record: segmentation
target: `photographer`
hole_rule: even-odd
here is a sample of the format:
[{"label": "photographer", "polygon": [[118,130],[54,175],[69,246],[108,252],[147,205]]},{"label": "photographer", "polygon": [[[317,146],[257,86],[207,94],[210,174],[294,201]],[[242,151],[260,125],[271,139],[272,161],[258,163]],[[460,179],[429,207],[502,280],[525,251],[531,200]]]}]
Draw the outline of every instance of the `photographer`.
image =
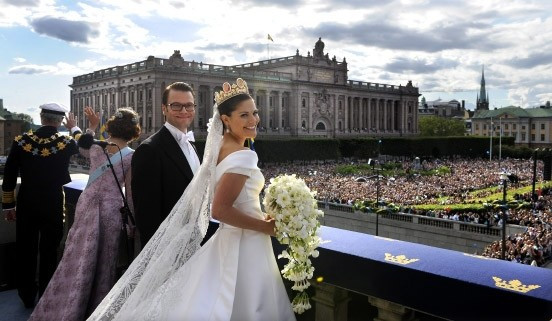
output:
[{"label": "photographer", "polygon": [[[130,192],[130,168],[133,151],[127,144],[138,137],[140,133],[139,117],[131,108],[120,108],[106,123],[106,131],[111,136],[107,139],[108,145],[94,141],[93,134],[99,123],[99,115],[89,107],[85,107],[85,114],[89,121],[87,132],[79,138],[80,153],[90,158],[90,172],[88,184],[80,196],[75,211],[75,220],[68,234],[63,257],[45,292],[31,316],[30,320],[84,320],[97,306],[116,282],[116,271],[120,245],[128,240],[120,239],[121,231],[128,231],[121,210],[126,203],[132,204]],[[127,186],[126,195],[128,202],[124,201],[118,186]]]}]

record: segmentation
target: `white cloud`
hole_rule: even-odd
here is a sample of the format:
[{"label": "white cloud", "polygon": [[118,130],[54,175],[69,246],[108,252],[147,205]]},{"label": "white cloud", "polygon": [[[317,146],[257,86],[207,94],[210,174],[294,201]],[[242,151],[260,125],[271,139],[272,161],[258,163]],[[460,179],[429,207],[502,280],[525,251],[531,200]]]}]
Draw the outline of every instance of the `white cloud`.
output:
[{"label": "white cloud", "polygon": [[59,62],[55,64],[51,65],[42,65],[30,64],[18,65],[11,68],[8,71],[9,74],[21,74],[28,75],[41,74],[62,75],[73,76],[81,74],[88,73],[94,70],[100,69],[105,67],[99,65],[98,63],[92,60],[84,60],[74,64],[63,62]]},{"label": "white cloud", "polygon": [[[55,17],[57,22],[74,21],[84,28],[80,33],[65,34],[48,28],[42,33],[68,42],[96,60],[69,62],[38,64],[12,58],[17,64],[8,72],[25,74],[36,73],[73,76],[112,66],[144,60],[150,55],[167,58],[177,48],[186,59],[228,65],[267,59],[266,36],[269,32],[275,41],[270,43],[270,57],[293,56],[297,48],[303,56],[312,50],[319,36],[326,43],[325,52],[341,61],[347,57],[350,79],[399,85],[411,80],[426,92],[473,92],[474,99],[479,86],[482,65],[486,66],[487,88],[492,92],[509,92],[500,104],[513,103],[527,105],[538,104],[550,99],[552,84],[549,76],[552,71],[552,27],[552,2],[533,0],[478,0],[460,1],[438,0],[397,0],[385,2],[370,0],[286,0],[282,2],[261,0],[204,0],[200,1],[106,0],[80,2],[69,9],[51,0],[23,0],[24,6],[13,5],[15,0],[1,0],[0,28],[17,25],[30,28],[32,23],[48,17]],[[160,31],[156,28],[159,23],[169,26]]]},{"label": "white cloud", "polygon": [[14,60],[15,62],[20,63],[26,62],[26,59],[21,57],[15,57]]}]

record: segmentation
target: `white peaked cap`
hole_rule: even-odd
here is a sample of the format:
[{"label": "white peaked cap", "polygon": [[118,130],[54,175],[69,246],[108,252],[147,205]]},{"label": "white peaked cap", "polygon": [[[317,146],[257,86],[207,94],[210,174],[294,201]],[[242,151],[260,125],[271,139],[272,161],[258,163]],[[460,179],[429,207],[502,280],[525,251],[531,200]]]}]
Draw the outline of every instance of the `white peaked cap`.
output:
[{"label": "white peaked cap", "polygon": [[67,107],[62,104],[53,102],[49,103],[47,103],[38,107],[43,110],[41,111],[44,113],[49,113],[59,115],[65,115],[69,110]]}]

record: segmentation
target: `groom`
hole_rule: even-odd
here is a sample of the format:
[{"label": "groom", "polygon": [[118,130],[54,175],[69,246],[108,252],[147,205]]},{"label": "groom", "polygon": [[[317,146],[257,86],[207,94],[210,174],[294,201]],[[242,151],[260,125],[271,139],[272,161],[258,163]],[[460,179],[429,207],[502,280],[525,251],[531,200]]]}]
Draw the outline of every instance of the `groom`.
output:
[{"label": "groom", "polygon": [[137,228],[140,234],[141,245],[144,247],[170,212],[179,199],[199,168],[200,163],[194,143],[193,133],[188,131],[188,127],[192,124],[195,114],[195,106],[193,90],[191,86],[182,82],[176,82],[165,88],[162,99],[162,111],[166,121],[161,129],[143,142],[135,151],[131,162],[132,174],[131,183]]}]

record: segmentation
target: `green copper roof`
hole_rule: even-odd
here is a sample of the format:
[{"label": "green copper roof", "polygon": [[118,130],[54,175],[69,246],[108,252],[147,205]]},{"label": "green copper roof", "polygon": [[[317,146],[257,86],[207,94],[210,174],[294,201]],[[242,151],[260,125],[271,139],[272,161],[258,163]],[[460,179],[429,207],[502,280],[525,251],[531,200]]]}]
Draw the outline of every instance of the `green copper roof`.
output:
[{"label": "green copper roof", "polygon": [[552,117],[552,109],[544,108],[529,108],[527,109],[519,107],[509,106],[494,110],[482,110],[476,111],[472,119],[484,119],[492,117],[494,118],[498,118],[501,116],[506,114],[510,116],[521,118],[531,118],[548,117]]}]

